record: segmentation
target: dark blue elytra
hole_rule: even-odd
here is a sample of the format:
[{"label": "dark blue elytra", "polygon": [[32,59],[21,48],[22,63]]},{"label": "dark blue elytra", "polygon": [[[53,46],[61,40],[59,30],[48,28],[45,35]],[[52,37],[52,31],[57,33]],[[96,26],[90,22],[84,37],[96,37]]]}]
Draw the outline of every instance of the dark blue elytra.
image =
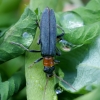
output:
[{"label": "dark blue elytra", "polygon": [[52,9],[46,8],[42,14],[40,24],[40,36],[41,50],[41,54],[43,57],[48,56],[52,56],[52,57],[56,55],[56,20],[54,12]]}]

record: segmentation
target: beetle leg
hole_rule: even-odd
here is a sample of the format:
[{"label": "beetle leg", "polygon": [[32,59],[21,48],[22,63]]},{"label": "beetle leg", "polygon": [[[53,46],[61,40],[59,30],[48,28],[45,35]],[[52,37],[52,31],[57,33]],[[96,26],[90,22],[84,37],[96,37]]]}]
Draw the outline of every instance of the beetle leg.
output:
[{"label": "beetle leg", "polygon": [[36,63],[37,63],[43,59],[43,57],[42,57],[38,59],[33,62],[29,67],[31,67]]},{"label": "beetle leg", "polygon": [[58,79],[70,87],[75,91],[77,91],[71,84],[64,80],[60,77],[58,76],[53,72],[53,75]]},{"label": "beetle leg", "polygon": [[57,39],[61,38],[64,34],[64,33],[59,34],[61,35],[57,35]]},{"label": "beetle leg", "polygon": [[62,55],[61,54],[60,50],[56,47],[56,55],[58,56]]},{"label": "beetle leg", "polygon": [[29,52],[40,52],[42,51],[34,50],[29,50]]},{"label": "beetle leg", "polygon": [[60,39],[61,40],[63,35],[65,34],[65,33],[62,27],[58,25],[56,25],[57,27],[58,28],[63,31],[62,32],[60,35],[57,35],[57,39]]},{"label": "beetle leg", "polygon": [[56,60],[54,60],[55,64],[57,64],[61,61]]},{"label": "beetle leg", "polygon": [[9,42],[12,44],[14,44],[20,47],[29,52],[40,52],[42,51],[34,50],[30,50],[21,44],[19,43],[13,42]]},{"label": "beetle leg", "polygon": [[62,27],[57,24],[57,26],[56,24],[57,28],[61,29],[63,33],[65,33]]}]

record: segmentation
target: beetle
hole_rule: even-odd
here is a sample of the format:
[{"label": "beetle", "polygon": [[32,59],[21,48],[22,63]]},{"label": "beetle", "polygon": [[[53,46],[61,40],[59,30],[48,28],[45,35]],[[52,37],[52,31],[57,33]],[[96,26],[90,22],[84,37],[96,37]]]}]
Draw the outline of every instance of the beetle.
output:
[{"label": "beetle", "polygon": [[56,34],[56,30],[57,32],[56,27],[56,20],[54,12],[52,9],[46,8],[42,14],[42,16],[40,22],[40,38],[41,50],[41,54],[43,58],[44,71],[47,75],[49,77],[53,76],[53,72],[55,68],[54,65],[54,58],[53,58],[56,54],[56,36],[57,38]]},{"label": "beetle", "polygon": [[[47,77],[52,77],[54,75],[60,80],[62,81],[71,87],[75,90],[71,85],[59,77],[55,74],[53,73],[55,69],[54,64],[60,62],[54,59],[54,58],[57,54],[58,56],[61,55],[57,47],[56,48],[56,43],[57,39],[62,40],[62,36],[64,35],[64,32],[62,28],[61,30],[63,31],[62,34],[58,35],[57,34],[57,28],[55,15],[53,10],[48,8],[47,8],[43,11],[40,21],[40,27],[39,25],[40,31],[40,37],[38,43],[39,44],[41,45],[41,49],[40,51],[34,50],[30,50],[25,47],[21,44],[13,42],[11,42],[11,44],[15,44],[23,48],[27,51],[32,52],[41,52],[41,55],[42,57],[33,62],[36,63],[42,60],[43,58],[44,72],[46,73]],[[59,25],[58,27],[60,28]]]},{"label": "beetle", "polygon": [[43,11],[40,21],[40,27],[39,25],[40,29],[40,36],[38,44],[42,45],[41,46],[41,50],[40,51],[34,50],[30,50],[26,48],[26,47],[21,44],[13,42],[9,42],[12,44],[13,44],[17,45],[21,47],[27,51],[32,52],[41,52],[41,55],[42,57],[33,62],[36,63],[42,60],[43,58],[44,71],[48,77],[52,77],[53,75],[53,71],[55,70],[54,63],[58,63],[60,61],[54,60],[54,58],[56,55],[60,55],[60,53],[56,46],[56,39],[61,37],[65,34],[64,33],[60,34],[61,35],[56,36],[57,31],[56,20],[54,12],[52,9],[47,8]]}]

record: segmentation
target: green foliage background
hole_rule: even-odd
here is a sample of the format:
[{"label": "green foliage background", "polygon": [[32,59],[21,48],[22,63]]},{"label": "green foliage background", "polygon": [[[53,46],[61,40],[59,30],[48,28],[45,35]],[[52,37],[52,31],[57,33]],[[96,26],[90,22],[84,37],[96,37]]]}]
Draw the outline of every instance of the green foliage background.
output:
[{"label": "green foliage background", "polygon": [[[0,3],[0,65],[0,71],[1,75],[0,82],[0,100],[25,100],[27,96],[27,100],[44,100],[43,98],[44,96],[45,100],[99,100],[100,98],[99,94],[100,88],[100,69],[99,71],[100,65],[99,47],[100,38],[99,34],[100,30],[100,22],[99,24],[100,16],[100,0],[91,0],[86,6],[75,9],[73,11],[61,12],[63,7],[63,3],[66,1],[54,0],[48,0],[48,2],[45,0],[41,0],[37,1],[31,0],[28,6],[25,5],[25,11],[21,14],[24,8],[22,3],[27,4],[27,2],[19,0],[9,0],[9,2],[6,0],[1,0]],[[57,24],[61,26],[65,30],[65,34],[63,38],[70,43],[76,47],[71,49],[71,51],[65,52],[58,42],[57,45],[61,51],[62,55],[59,57],[54,57],[61,62],[56,66],[56,71],[59,76],[63,78],[71,84],[76,90],[76,91],[62,82],[61,82],[54,77],[49,80],[46,89],[45,94],[45,98],[44,93],[46,81],[46,77],[44,71],[43,73],[43,68],[42,61],[36,64],[30,68],[29,67],[35,60],[42,56],[40,53],[31,53],[25,52],[25,50],[20,47],[16,45],[11,44],[10,42],[16,42],[21,44],[30,49],[34,49],[39,50],[40,46],[36,44],[40,32],[37,28],[36,19],[40,19],[41,13],[46,6],[52,8],[56,12],[56,16]],[[58,89],[58,85],[63,91],[60,95],[56,95],[55,90]],[[36,8],[40,8],[37,11]],[[59,30],[58,32],[57,34],[59,34]]]}]

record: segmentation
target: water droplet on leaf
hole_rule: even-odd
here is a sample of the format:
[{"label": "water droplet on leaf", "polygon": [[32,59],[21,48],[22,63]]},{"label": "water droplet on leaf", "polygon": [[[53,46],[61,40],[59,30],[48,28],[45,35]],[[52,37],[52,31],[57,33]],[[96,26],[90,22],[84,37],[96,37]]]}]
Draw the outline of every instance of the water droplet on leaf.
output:
[{"label": "water droplet on leaf", "polygon": [[63,92],[63,89],[60,87],[59,87],[55,89],[57,95],[58,94],[59,94]]},{"label": "water droplet on leaf", "polygon": [[60,45],[60,46],[62,50],[67,52],[70,51],[71,51],[71,50],[73,46],[73,45],[65,40],[61,40],[59,41]]},{"label": "water droplet on leaf", "polygon": [[27,32],[25,32],[21,35],[25,38],[27,38],[31,35]]}]

